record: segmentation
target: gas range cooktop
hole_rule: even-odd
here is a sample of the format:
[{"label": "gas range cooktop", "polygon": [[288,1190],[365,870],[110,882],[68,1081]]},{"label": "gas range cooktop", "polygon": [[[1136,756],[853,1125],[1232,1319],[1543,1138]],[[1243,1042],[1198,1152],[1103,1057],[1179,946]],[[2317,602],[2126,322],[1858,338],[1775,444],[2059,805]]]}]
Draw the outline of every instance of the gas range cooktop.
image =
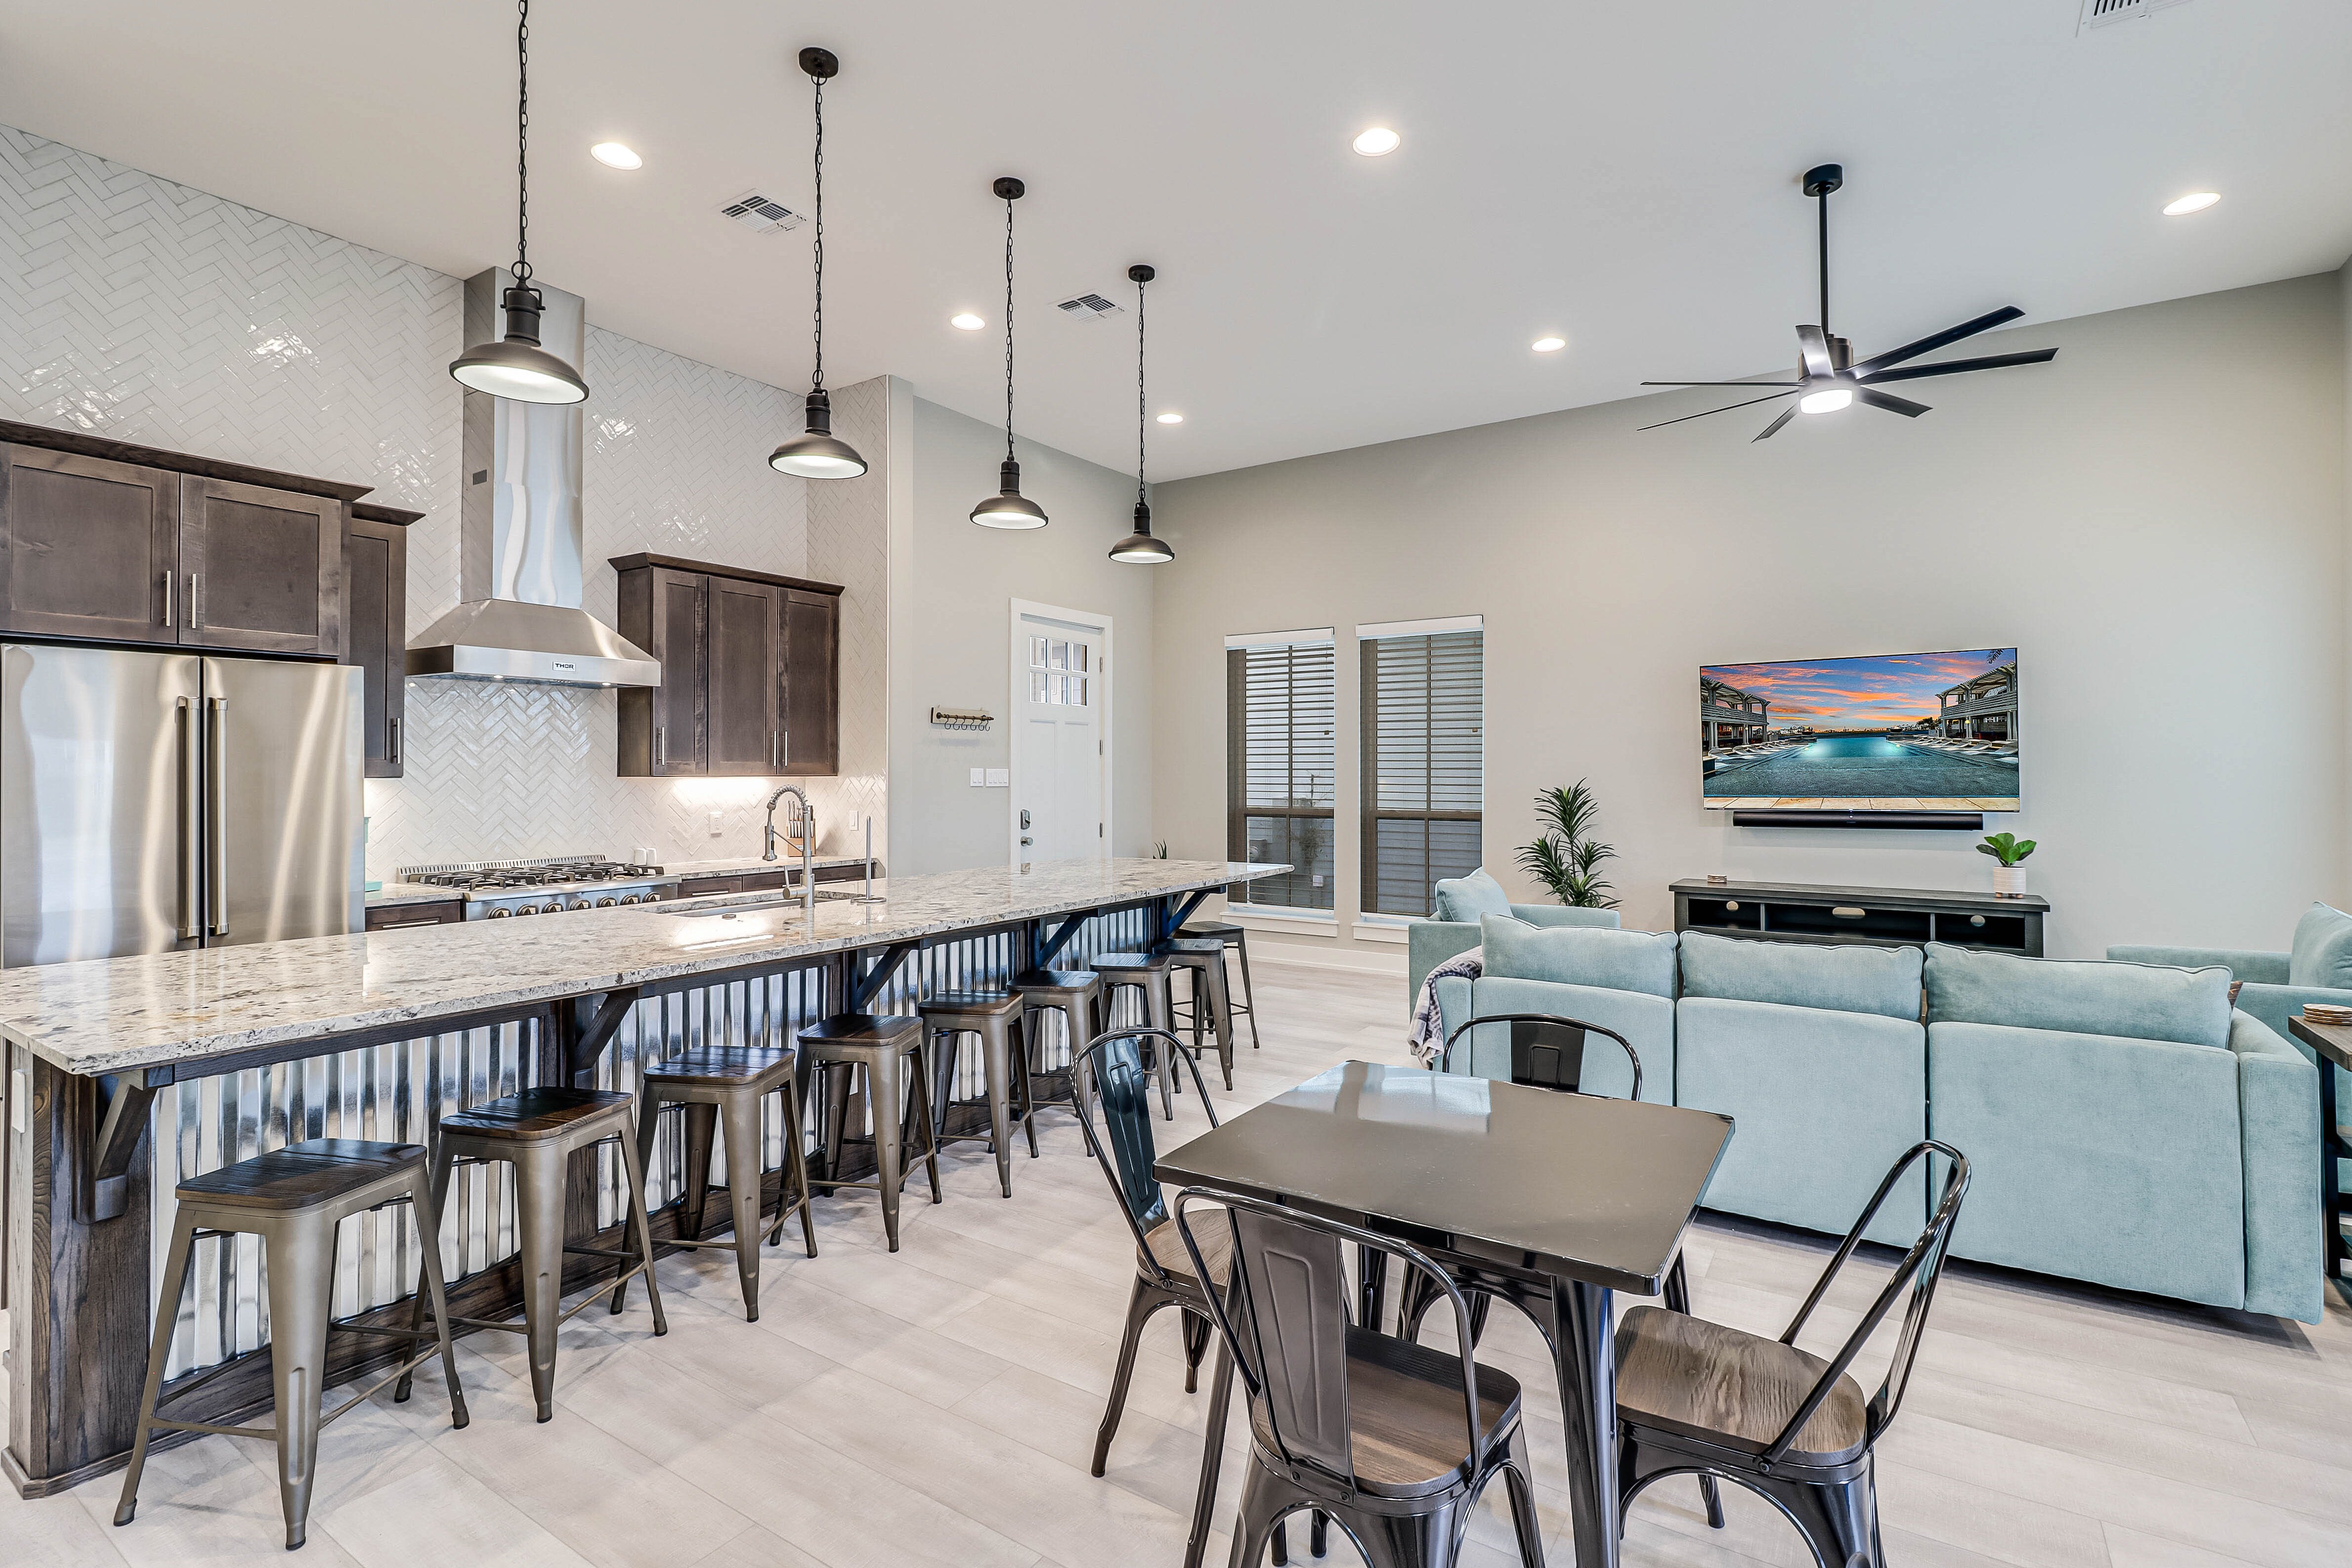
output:
[{"label": "gas range cooktop", "polygon": [[499,918],[654,903],[666,894],[661,866],[616,862],[589,855],[539,861],[483,862],[401,868],[403,881],[451,888],[465,895],[467,919]]}]

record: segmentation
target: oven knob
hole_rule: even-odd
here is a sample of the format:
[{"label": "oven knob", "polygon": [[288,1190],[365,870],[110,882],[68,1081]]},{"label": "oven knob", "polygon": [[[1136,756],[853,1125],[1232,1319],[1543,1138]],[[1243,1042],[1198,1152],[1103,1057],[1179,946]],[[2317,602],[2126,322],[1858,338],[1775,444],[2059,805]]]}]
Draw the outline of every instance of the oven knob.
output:
[{"label": "oven knob", "polygon": [[535,905],[525,904],[515,907],[514,914],[518,915],[529,915],[537,914],[538,910]]},{"label": "oven knob", "polygon": [[623,905],[635,905],[641,902],[640,895],[632,894],[623,895],[619,901]]},{"label": "oven knob", "polygon": [[509,917],[512,912],[505,907],[493,907],[487,912],[486,918],[500,918]]},{"label": "oven knob", "polygon": [[614,907],[617,901],[613,897],[607,896],[596,900],[596,907]]}]

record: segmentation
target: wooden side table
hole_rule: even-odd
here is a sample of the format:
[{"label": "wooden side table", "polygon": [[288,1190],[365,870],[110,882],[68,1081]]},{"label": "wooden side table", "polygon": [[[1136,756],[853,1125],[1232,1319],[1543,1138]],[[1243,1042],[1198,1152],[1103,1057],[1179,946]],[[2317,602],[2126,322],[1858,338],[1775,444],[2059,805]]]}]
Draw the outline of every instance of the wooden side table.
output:
[{"label": "wooden side table", "polygon": [[2317,1052],[2319,1062],[2320,1154],[2324,1272],[2347,1301],[2352,1301],[2352,1285],[2339,1270],[2340,1262],[2352,1256],[2343,1233],[2343,1195],[2340,1189],[2338,1160],[2352,1155],[2352,1130],[2338,1120],[2334,1068],[2352,1069],[2352,1026],[2315,1023],[2298,1013],[2289,1019],[2290,1033]]}]

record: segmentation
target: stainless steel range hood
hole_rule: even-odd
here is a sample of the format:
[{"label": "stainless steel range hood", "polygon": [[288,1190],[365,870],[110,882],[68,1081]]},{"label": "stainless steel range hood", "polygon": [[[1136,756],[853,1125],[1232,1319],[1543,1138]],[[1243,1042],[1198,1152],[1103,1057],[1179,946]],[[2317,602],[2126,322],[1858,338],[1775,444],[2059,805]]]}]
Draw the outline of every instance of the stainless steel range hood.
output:
[{"label": "stainless steel range hood", "polygon": [[[531,404],[501,400],[470,389],[464,392],[460,584],[461,602],[410,643],[405,668],[410,675],[601,687],[657,685],[662,676],[658,661],[582,609],[583,562],[582,490],[583,404]],[[545,303],[539,329],[543,347],[576,366],[584,354],[584,303],[580,297],[538,284]],[[465,294],[464,341],[495,340],[503,331],[501,299],[512,278],[496,267],[467,280]]]}]

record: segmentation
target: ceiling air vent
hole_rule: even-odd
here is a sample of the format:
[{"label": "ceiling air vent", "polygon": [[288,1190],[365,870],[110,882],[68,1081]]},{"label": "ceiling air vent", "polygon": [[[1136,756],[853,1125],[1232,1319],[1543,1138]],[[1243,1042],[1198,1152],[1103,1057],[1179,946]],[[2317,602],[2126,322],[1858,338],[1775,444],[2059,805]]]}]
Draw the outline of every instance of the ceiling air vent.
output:
[{"label": "ceiling air vent", "polygon": [[1057,308],[1070,319],[1084,321],[1097,320],[1123,313],[1123,308],[1097,293],[1087,293],[1060,302]]},{"label": "ceiling air vent", "polygon": [[751,191],[721,207],[721,214],[737,222],[755,233],[772,233],[797,228],[803,221],[802,215],[759,192]]},{"label": "ceiling air vent", "polygon": [[2127,20],[2146,17],[2158,11],[2184,4],[2187,0],[2082,0],[2078,33]]}]

